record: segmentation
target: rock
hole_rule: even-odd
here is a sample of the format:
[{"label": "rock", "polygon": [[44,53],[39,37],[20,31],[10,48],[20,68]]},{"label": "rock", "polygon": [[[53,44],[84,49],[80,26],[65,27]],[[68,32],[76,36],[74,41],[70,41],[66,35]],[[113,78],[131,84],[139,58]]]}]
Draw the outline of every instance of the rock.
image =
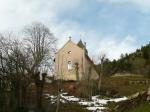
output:
[{"label": "rock", "polygon": [[131,108],[139,105],[141,102],[150,101],[150,89],[149,87],[148,91],[144,91],[138,92],[128,97],[128,100],[124,101],[118,103],[115,109],[118,110],[120,111],[118,112],[124,112],[124,110],[128,109],[126,108]]},{"label": "rock", "polygon": [[147,93],[148,97],[147,96],[147,101],[150,101],[150,88],[149,88]]},{"label": "rock", "polygon": [[133,99],[138,97],[140,94],[139,92],[138,92],[134,94],[130,96],[129,95],[129,99]]},{"label": "rock", "polygon": [[147,94],[150,95],[150,89],[149,87]]},{"label": "rock", "polygon": [[147,99],[147,101],[150,101],[150,96],[148,96]]}]

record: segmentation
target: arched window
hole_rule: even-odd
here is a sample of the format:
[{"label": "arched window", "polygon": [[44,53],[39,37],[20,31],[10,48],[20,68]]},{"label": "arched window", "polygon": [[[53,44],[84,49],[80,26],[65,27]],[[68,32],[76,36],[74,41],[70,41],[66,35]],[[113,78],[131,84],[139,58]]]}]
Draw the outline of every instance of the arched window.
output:
[{"label": "arched window", "polygon": [[68,70],[72,70],[72,62],[70,61],[68,61]]}]

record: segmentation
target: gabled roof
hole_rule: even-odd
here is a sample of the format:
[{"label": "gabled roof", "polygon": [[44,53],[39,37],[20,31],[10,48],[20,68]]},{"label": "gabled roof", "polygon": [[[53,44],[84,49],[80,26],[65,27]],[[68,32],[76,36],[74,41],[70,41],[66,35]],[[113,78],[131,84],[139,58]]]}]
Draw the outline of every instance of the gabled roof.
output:
[{"label": "gabled roof", "polygon": [[88,55],[88,52],[85,45],[83,43],[81,39],[80,40],[76,45],[71,39],[71,36],[69,40],[62,48],[61,47],[57,52],[57,54],[60,50],[61,52],[61,49],[62,49],[70,42],[78,47],[83,50],[85,50],[85,54]]},{"label": "gabled roof", "polygon": [[57,52],[58,53],[60,51],[70,42],[81,49],[84,49],[80,47],[76,44],[70,39],[69,38],[68,42],[65,42],[67,43],[63,45]]}]

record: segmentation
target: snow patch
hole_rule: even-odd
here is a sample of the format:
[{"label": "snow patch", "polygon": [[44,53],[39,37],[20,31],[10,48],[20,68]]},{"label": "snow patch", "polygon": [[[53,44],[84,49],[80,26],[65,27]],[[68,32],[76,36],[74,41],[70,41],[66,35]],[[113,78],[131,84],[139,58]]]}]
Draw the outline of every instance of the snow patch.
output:
[{"label": "snow patch", "polygon": [[[96,112],[94,111],[99,112],[104,112],[102,111],[108,109],[104,106],[109,102],[118,102],[122,101],[127,100],[127,97],[118,98],[110,99],[102,99],[98,98],[100,97],[99,95],[95,96],[92,96],[92,100],[90,101],[88,101],[84,99],[78,98],[74,96],[68,96],[70,95],[66,92],[62,93],[60,95],[60,102],[63,103],[76,103],[80,105],[84,108],[86,108],[86,109],[91,111],[92,112]],[[46,94],[45,93],[45,97],[51,100],[49,101],[52,103],[56,103],[57,101],[57,96]]]}]

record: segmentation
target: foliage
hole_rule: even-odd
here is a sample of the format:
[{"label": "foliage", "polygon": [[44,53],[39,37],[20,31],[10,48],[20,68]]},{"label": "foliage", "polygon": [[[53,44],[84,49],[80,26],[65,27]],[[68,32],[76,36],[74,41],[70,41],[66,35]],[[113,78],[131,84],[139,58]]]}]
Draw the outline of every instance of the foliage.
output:
[{"label": "foliage", "polygon": [[[147,46],[142,46],[141,49],[137,49],[134,53],[128,54],[121,54],[120,59],[111,61],[109,59],[105,60],[103,66],[104,66],[103,75],[108,76],[110,76],[116,73],[127,73],[140,74],[145,76],[150,77],[150,44],[145,45]],[[101,64],[97,64],[99,65],[96,65],[97,71],[99,71],[99,66],[101,66]]]},{"label": "foliage", "polygon": [[90,112],[88,110],[84,109],[79,105],[75,104],[62,104],[60,108],[60,111],[63,112]]},{"label": "foliage", "polygon": [[[141,91],[147,90],[150,85],[150,79],[144,77],[136,76],[138,77],[134,76],[123,76],[119,77],[104,77],[102,80],[102,92],[101,94],[110,96],[110,97],[118,95],[116,96],[127,96],[135,93]],[[138,82],[134,84],[133,84],[129,82]],[[141,83],[145,81],[146,81],[149,83]]]},{"label": "foliage", "polygon": [[133,108],[126,111],[127,112],[150,112],[150,107],[149,109],[150,105],[150,102],[145,102]]}]

